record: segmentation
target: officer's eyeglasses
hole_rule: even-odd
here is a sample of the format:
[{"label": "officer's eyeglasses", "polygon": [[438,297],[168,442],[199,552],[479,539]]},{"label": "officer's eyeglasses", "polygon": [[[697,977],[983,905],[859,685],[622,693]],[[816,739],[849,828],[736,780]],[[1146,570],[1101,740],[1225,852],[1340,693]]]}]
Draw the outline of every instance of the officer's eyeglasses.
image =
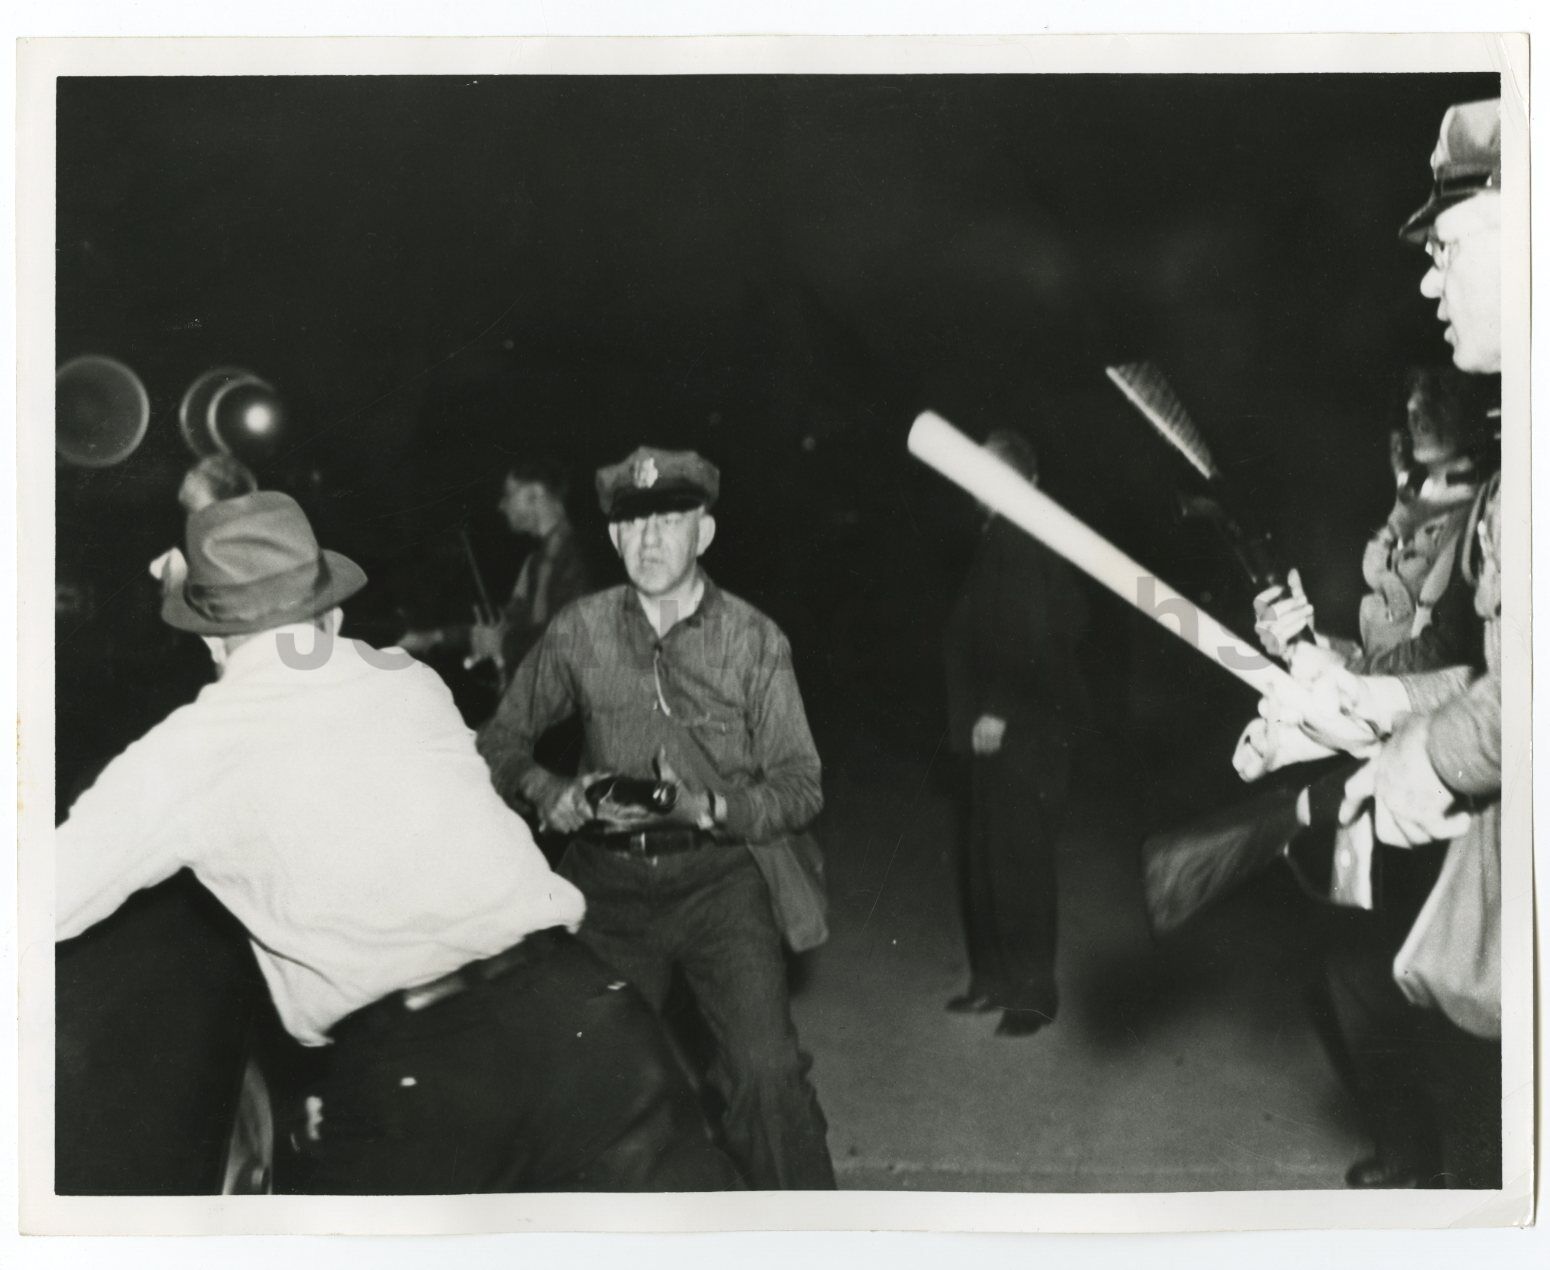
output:
[{"label": "officer's eyeglasses", "polygon": [[1444,241],[1434,237],[1429,237],[1426,244],[1428,253],[1431,258],[1433,268],[1440,272],[1447,272],[1456,251],[1457,241]]}]

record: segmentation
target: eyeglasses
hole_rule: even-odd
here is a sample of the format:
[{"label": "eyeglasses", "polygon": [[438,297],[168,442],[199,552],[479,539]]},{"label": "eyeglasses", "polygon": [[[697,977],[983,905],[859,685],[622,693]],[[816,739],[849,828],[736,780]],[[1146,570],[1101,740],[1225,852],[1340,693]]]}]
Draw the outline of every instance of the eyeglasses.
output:
[{"label": "eyeglasses", "polygon": [[1430,236],[1425,244],[1431,259],[1433,268],[1439,272],[1446,272],[1455,256],[1458,244],[1457,240],[1445,241]]}]

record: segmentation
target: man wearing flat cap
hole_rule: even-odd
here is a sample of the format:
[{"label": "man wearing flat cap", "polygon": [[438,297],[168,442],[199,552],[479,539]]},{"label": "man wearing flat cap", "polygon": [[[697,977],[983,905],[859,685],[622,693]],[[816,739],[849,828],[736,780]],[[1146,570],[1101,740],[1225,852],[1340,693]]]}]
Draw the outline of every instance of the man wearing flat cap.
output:
[{"label": "man wearing flat cap", "polygon": [[331,1193],[449,1193],[536,1190],[703,1190],[735,1185],[651,1010],[572,936],[585,911],[581,894],[547,867],[523,821],[502,804],[442,681],[404,655],[337,638],[341,603],[365,585],[365,574],[344,556],[320,549],[302,509],[285,494],[267,491],[213,504],[188,519],[185,579],[163,595],[163,620],[207,640],[219,679],[112,761],[57,831],[56,938],[69,939],[110,914],[132,893],[187,867],[242,921],[284,1027],[305,1046],[330,1046],[314,1190]]},{"label": "man wearing flat cap", "polygon": [[[820,763],[807,724],[786,638],[768,617],[715,585],[698,564],[714,537],[719,471],[698,454],[643,447],[597,474],[598,497],[629,582],[573,603],[558,614],[518,669],[494,719],[480,732],[479,747],[507,801],[532,806],[543,823],[572,837],[560,869],[588,898],[582,938],[660,1008],[675,970],[682,971],[713,1036],[717,1052],[710,1076],[725,1099],[724,1138],[747,1183],[756,1189],[826,1189],[835,1186],[824,1122],[790,1016],[781,937],[799,948],[800,906],[791,904],[791,873],[775,868],[771,859],[797,841],[822,807]],[[568,780],[544,768],[533,758],[536,739],[553,724],[578,713],[585,729],[583,777]],[[588,798],[604,775],[659,782],[667,794],[649,810]]]}]

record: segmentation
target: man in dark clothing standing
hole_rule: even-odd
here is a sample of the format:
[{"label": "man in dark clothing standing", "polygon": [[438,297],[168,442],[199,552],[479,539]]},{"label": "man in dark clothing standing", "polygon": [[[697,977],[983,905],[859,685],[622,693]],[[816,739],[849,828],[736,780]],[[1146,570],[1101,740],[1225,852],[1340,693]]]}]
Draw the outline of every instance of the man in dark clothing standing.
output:
[{"label": "man in dark clothing standing", "polygon": [[[961,857],[962,897],[970,966],[969,989],[947,1003],[953,1013],[1003,1012],[997,1035],[1030,1036],[1054,1020],[1058,1004],[1055,967],[1057,916],[1055,846],[1063,820],[1071,775],[1073,738],[1088,710],[1075,656],[1075,638],[1084,621],[1084,606],[1071,571],[1042,545],[999,517],[986,523],[982,541],[947,630],[946,653],[950,740],[955,751],[969,755],[969,812]],[[1036,459],[1029,444],[1015,433],[998,432],[986,446],[1029,479],[1036,479]]]},{"label": "man in dark clothing standing", "polygon": [[[724,1136],[749,1185],[761,1189],[826,1189],[835,1186],[824,1122],[790,1016],[782,948],[780,876],[764,873],[769,846],[804,830],[822,808],[821,766],[809,731],[786,638],[766,616],[714,585],[697,563],[714,536],[719,471],[697,454],[643,448],[597,474],[599,498],[630,583],[588,597],[559,612],[520,666],[478,745],[504,798],[536,807],[542,824],[573,837],[559,870],[588,897],[583,940],[660,1008],[675,968],[683,972],[715,1041],[716,1056],[710,1076],[726,1100]],[[535,743],[546,728],[579,713],[585,733],[581,778],[565,779],[535,759]],[[656,813],[589,801],[588,790],[605,774],[659,781],[670,788],[671,806]]]}]

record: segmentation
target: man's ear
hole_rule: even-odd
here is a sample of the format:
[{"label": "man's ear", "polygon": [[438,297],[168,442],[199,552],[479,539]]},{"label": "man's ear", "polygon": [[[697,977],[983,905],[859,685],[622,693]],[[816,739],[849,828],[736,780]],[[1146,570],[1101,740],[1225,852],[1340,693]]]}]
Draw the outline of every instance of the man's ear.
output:
[{"label": "man's ear", "polygon": [[714,539],[716,531],[716,520],[710,513],[702,513],[698,521],[696,556],[703,554],[709,547]]},{"label": "man's ear", "polygon": [[218,636],[201,636],[200,638],[207,648],[218,675],[224,668],[227,662],[228,650],[225,639]]},{"label": "man's ear", "polygon": [[622,555],[622,551],[620,547],[620,526],[618,522],[609,522],[608,527],[608,535],[617,553]]}]

